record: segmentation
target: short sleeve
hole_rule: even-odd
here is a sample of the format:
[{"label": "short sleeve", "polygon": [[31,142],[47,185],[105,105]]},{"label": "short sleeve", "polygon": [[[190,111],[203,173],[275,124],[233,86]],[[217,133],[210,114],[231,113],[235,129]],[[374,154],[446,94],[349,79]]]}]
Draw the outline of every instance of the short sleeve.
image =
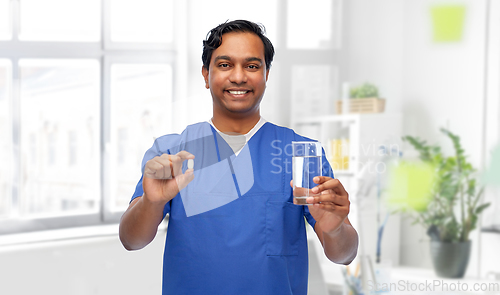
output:
[{"label": "short sleeve", "polygon": [[[143,188],[142,184],[143,178],[142,175],[137,185],[134,193],[131,199],[131,203],[135,198],[139,197],[142,197],[143,193]],[[171,212],[170,211],[171,205],[171,201],[165,205],[163,212],[163,218],[165,218],[166,214]]]},{"label": "short sleeve", "polygon": [[324,150],[323,148],[322,163],[322,174],[323,176],[327,176],[335,179],[333,171],[326,157],[326,155]]}]

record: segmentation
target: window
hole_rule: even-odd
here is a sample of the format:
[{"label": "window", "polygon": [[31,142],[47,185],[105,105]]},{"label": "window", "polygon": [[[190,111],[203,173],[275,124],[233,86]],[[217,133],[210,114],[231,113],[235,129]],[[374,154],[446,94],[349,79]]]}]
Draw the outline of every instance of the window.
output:
[{"label": "window", "polygon": [[287,3],[287,48],[292,49],[325,49],[336,48],[339,46],[338,41],[340,31],[338,28],[340,21],[340,6],[333,6],[339,1],[323,0],[308,1],[294,0],[289,0]]},{"label": "window", "polygon": [[173,80],[175,68],[174,36],[173,32],[174,0],[129,0],[125,1],[103,0],[24,0],[20,1],[0,0],[0,161],[0,234],[116,222],[126,208],[140,176],[140,163],[145,150],[152,145],[154,137],[171,132],[172,99],[175,87]]},{"label": "window", "polygon": [[[343,9],[343,0],[321,0],[307,1],[291,0],[286,2],[286,7],[282,10],[286,13],[284,27],[287,33],[283,35],[282,51],[280,51],[280,60],[283,83],[288,83],[289,87],[279,91],[291,99],[290,108],[286,112],[290,118],[285,117],[281,120],[287,122],[293,127],[295,126],[295,119],[304,116],[310,116],[314,114],[333,114],[333,101],[340,93],[339,83],[344,80],[347,75],[345,69],[346,58],[342,59],[346,51],[343,40],[344,36],[341,34]],[[321,105],[321,110],[314,106]],[[307,100],[301,99],[307,97]]]},{"label": "window", "polygon": [[134,0],[110,0],[110,30],[112,42],[132,42],[155,43],[172,43],[173,39],[173,1],[149,0],[138,1]]},{"label": "window", "polygon": [[20,7],[20,30],[19,39],[26,41],[82,41],[95,42],[100,40],[101,17],[100,0],[75,1],[59,0],[23,0],[19,1]]},{"label": "window", "polygon": [[291,101],[292,108],[291,113],[293,118],[308,117],[318,115],[329,115],[329,108],[324,106],[329,106],[335,99],[332,87],[338,80],[336,76],[337,72],[337,68],[330,65],[296,65],[292,67],[292,77],[291,90],[292,94]]},{"label": "window", "polygon": [[7,40],[11,39],[11,32],[10,11],[11,6],[10,5],[10,0],[0,0],[0,40]]},{"label": "window", "polygon": [[110,175],[111,197],[111,211],[122,211],[127,207],[136,185],[141,176],[141,164],[145,151],[152,146],[155,138],[170,132],[171,128],[171,116],[165,115],[172,111],[172,68],[168,65],[114,63],[111,67],[111,114],[110,119],[111,141],[111,171]]},{"label": "window", "polygon": [[86,59],[75,60],[61,59],[21,59],[19,63],[20,75],[20,146],[21,172],[19,202],[19,216],[41,216],[97,212],[99,208],[99,195],[100,163],[99,146],[100,106],[99,86],[100,78],[99,64],[96,60]]}]

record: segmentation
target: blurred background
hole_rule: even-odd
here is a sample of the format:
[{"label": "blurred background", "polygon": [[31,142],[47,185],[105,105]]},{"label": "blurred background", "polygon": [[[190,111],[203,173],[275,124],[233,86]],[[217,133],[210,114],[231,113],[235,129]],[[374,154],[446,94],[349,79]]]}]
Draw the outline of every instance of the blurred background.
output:
[{"label": "blurred background", "polygon": [[[153,243],[139,252],[125,252],[118,239],[117,226],[141,175],[140,162],[156,136],[181,132],[187,125],[212,118],[211,95],[205,88],[201,72],[202,41],[210,29],[227,20],[246,19],[263,24],[276,52],[260,114],[267,120],[321,141],[336,175],[351,194],[351,212],[349,217],[360,235],[360,252],[349,268],[328,263],[316,238],[310,238],[310,294],[361,294],[355,284],[362,284],[365,293],[424,294],[429,290],[411,290],[411,285],[437,281],[469,284],[468,294],[492,294],[500,291],[500,259],[496,253],[500,245],[500,211],[498,182],[500,154],[496,153],[500,137],[500,0],[257,0],[249,1],[209,0],[0,0],[0,294],[160,294],[161,286],[162,256],[166,225],[161,226]],[[459,137],[467,160],[474,167],[484,191],[478,201],[491,204],[477,215],[477,227],[470,233],[470,256],[464,277],[443,279],[435,274],[427,228],[414,223],[410,215],[389,207],[386,194],[392,185],[389,168],[399,162],[418,159],[419,153],[401,137],[410,135],[440,146],[443,155],[454,156],[453,143],[439,130],[444,127]],[[377,290],[372,283],[410,281],[404,290]],[[430,293],[453,294],[441,288]],[[482,287],[471,291],[475,284]]]}]

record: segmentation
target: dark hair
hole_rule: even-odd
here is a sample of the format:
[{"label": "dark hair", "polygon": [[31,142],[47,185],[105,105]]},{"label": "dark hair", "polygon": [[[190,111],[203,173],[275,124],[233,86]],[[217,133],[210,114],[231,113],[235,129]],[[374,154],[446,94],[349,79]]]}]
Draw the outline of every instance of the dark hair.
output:
[{"label": "dark hair", "polygon": [[270,40],[265,35],[265,29],[262,24],[258,24],[245,20],[236,20],[223,23],[212,29],[207,35],[206,40],[203,41],[203,52],[202,56],[203,66],[208,70],[213,51],[221,45],[222,41],[222,35],[231,32],[248,32],[256,34],[262,41],[264,45],[264,52],[266,67],[266,69],[270,69],[274,54],[274,48]]}]

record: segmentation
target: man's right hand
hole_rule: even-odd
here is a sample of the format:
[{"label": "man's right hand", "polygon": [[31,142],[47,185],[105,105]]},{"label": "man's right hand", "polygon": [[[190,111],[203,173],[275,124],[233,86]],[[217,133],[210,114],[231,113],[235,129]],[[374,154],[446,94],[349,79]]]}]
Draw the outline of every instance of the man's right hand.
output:
[{"label": "man's right hand", "polygon": [[157,156],[146,162],[143,177],[143,187],[144,193],[143,198],[151,203],[160,204],[165,204],[175,197],[186,185],[194,179],[193,169],[187,169],[183,175],[182,170],[182,164],[185,160],[194,159],[195,156],[186,151],[181,151],[174,155],[164,154]]}]

